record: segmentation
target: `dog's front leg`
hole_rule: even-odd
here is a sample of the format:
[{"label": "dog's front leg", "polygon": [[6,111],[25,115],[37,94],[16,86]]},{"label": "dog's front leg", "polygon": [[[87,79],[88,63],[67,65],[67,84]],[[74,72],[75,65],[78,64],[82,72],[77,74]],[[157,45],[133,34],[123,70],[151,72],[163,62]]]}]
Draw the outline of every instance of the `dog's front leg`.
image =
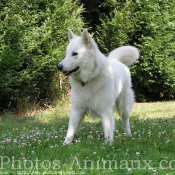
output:
[{"label": "dog's front leg", "polygon": [[66,137],[64,143],[63,141],[63,145],[71,144],[72,140],[73,142],[74,135],[78,133],[80,127],[81,127],[83,119],[84,119],[85,112],[84,110],[76,109],[72,108],[70,113],[69,122],[69,126],[68,128]]},{"label": "dog's front leg", "polygon": [[111,145],[113,142],[115,127],[115,121],[113,113],[113,109],[109,109],[105,111],[101,114],[101,116],[103,127],[104,133],[106,141],[110,143]]}]

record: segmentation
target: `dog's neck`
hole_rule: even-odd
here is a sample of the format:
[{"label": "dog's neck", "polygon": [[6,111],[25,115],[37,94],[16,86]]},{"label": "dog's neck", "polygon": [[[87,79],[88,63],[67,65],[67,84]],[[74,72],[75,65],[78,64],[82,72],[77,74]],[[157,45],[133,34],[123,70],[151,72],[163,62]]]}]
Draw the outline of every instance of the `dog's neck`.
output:
[{"label": "dog's neck", "polygon": [[77,81],[78,84],[82,84],[81,85],[83,88],[87,83],[88,82],[84,82],[80,77],[78,73],[78,75],[73,74],[75,75],[72,75],[69,77]]},{"label": "dog's neck", "polygon": [[[104,69],[106,65],[106,57],[102,54],[101,53],[100,57],[96,58],[95,57],[91,60],[93,60],[92,65],[91,64],[88,68],[88,64],[86,64],[86,67],[81,68],[84,70],[81,70],[76,73],[70,76],[74,79],[78,81],[81,85],[83,87],[89,82],[90,82],[100,75],[101,74],[102,74],[101,70],[105,70]],[[103,58],[104,62],[101,61]],[[96,61],[97,60],[99,61]]]},{"label": "dog's neck", "polygon": [[81,83],[82,87],[86,85],[86,83],[82,82]]}]

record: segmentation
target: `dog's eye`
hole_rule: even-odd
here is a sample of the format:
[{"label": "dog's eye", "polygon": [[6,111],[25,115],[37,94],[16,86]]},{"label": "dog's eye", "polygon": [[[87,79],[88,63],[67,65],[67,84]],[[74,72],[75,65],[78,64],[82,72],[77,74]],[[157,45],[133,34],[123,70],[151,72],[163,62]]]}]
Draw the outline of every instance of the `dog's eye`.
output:
[{"label": "dog's eye", "polygon": [[77,52],[73,52],[72,55],[73,56],[77,56],[79,54]]}]

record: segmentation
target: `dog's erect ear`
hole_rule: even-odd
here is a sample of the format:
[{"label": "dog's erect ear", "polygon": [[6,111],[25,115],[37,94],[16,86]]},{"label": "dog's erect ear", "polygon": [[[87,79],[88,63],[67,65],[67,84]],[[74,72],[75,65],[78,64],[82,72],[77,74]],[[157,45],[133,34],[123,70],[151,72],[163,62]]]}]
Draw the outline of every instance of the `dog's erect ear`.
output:
[{"label": "dog's erect ear", "polygon": [[69,29],[68,30],[68,37],[69,41],[74,38],[74,36],[73,32]]},{"label": "dog's erect ear", "polygon": [[82,38],[83,42],[86,46],[90,48],[91,46],[91,38],[87,30],[85,29],[82,34]]}]

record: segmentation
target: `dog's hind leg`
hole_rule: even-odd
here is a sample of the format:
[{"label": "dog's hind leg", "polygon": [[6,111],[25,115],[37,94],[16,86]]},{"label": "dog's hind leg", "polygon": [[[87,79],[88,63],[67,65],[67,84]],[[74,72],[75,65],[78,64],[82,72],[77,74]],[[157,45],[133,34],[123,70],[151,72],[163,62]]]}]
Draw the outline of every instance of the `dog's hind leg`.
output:
[{"label": "dog's hind leg", "polygon": [[86,111],[72,108],[70,114],[69,122],[69,126],[68,128],[66,137],[64,143],[63,141],[63,145],[66,145],[71,143],[73,139],[75,134],[77,134],[82,124],[83,118],[84,120],[85,112]]},{"label": "dog's hind leg", "polygon": [[122,119],[123,123],[125,132],[127,136],[132,136],[131,132],[129,119],[130,115],[134,102],[134,95],[133,90],[129,87],[125,86],[125,87],[118,98],[116,103],[119,115],[123,118]]},{"label": "dog's hind leg", "polygon": [[113,142],[115,127],[115,121],[113,111],[113,109],[107,109],[105,112],[104,110],[100,116],[101,117],[103,126],[104,134],[106,141],[112,144]]}]

